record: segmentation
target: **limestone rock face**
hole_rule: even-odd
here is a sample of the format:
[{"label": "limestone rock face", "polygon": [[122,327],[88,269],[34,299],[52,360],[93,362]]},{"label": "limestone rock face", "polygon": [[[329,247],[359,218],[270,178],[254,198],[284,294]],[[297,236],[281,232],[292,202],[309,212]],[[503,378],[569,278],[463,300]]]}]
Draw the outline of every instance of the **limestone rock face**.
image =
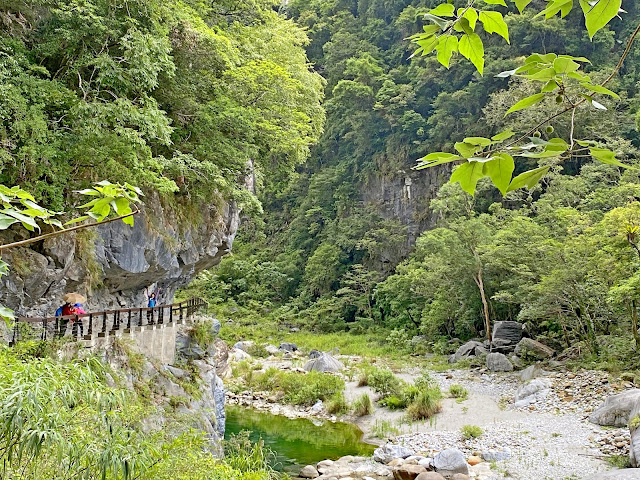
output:
[{"label": "limestone rock face", "polygon": [[554,356],[555,351],[549,347],[535,340],[528,338],[523,338],[516,346],[514,353],[522,357],[532,357],[541,360]]},{"label": "limestone rock face", "polygon": [[434,467],[437,472],[444,476],[451,476],[457,473],[461,473],[467,475],[469,472],[469,466],[462,452],[456,449],[447,449],[434,456],[433,463]]},{"label": "limestone rock face", "polygon": [[308,371],[331,372],[338,372],[344,368],[343,364],[328,353],[322,353],[320,356],[309,360],[304,366],[304,370]]},{"label": "limestone rock face", "polygon": [[500,353],[491,353],[487,355],[486,362],[487,367],[490,371],[497,372],[505,372],[513,370],[513,366],[509,360],[504,354]]},{"label": "limestone rock face", "polygon": [[590,415],[588,419],[592,423],[604,426],[609,426],[624,427],[628,425],[631,412],[640,400],[640,389],[632,389],[619,394],[613,395],[607,398],[603,404]]},{"label": "limestone rock face", "polygon": [[[0,278],[0,303],[16,311],[19,316],[52,316],[59,305],[64,293],[72,291],[87,293],[89,278],[93,279],[93,287],[85,307],[86,311],[146,306],[145,288],[154,291],[160,288],[159,303],[170,303],[177,289],[189,283],[196,274],[219,263],[222,257],[230,251],[239,223],[240,209],[233,201],[217,211],[214,207],[200,210],[201,217],[192,224],[179,223],[179,214],[170,207],[165,207],[155,195],[147,195],[142,213],[135,217],[135,225],[131,227],[121,222],[114,222],[80,233],[74,232],[45,240],[36,250],[28,248],[9,249],[2,258],[10,264],[19,264],[29,266],[22,269],[12,269],[9,275]],[[21,232],[3,231],[2,243],[19,240]]]}]

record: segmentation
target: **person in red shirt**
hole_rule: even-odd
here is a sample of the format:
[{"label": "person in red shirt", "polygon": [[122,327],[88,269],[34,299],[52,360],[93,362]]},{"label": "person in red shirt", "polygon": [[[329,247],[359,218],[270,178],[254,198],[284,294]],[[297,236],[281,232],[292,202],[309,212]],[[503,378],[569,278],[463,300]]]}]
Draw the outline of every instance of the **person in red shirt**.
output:
[{"label": "person in red shirt", "polygon": [[[76,325],[75,319],[63,318],[66,316],[76,315],[80,313],[79,312],[76,306],[66,302],[62,308],[62,316],[60,330],[60,336],[64,336],[66,332],[67,326],[70,319],[73,323],[72,330],[72,335],[76,335],[78,325]],[[82,335],[83,327],[81,321],[80,324],[81,335]]]}]

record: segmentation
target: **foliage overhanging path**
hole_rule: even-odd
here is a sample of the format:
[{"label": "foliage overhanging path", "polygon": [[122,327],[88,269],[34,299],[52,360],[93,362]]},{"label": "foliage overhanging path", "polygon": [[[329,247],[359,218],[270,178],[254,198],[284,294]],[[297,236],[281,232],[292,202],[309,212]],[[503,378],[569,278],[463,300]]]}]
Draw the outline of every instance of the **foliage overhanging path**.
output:
[{"label": "foliage overhanging path", "polygon": [[[533,188],[549,170],[552,164],[544,165],[511,178],[516,166],[511,152],[516,156],[552,161],[556,164],[573,157],[587,155],[604,163],[629,168],[617,159],[614,151],[599,147],[595,140],[574,138],[576,110],[587,101],[597,110],[607,110],[605,106],[593,98],[597,94],[618,98],[617,94],[605,87],[620,69],[640,31],[640,23],[631,35],[617,64],[608,77],[598,84],[580,69],[590,61],[586,58],[550,53],[529,55],[521,67],[498,74],[500,78],[515,76],[543,84],[540,92],[520,100],[506,111],[505,115],[535,106],[552,96],[560,110],[549,114],[546,118],[511,140],[517,134],[509,130],[491,137],[468,137],[454,145],[458,154],[442,152],[431,153],[420,159],[416,168],[421,169],[458,161],[463,161],[452,174],[451,181],[460,183],[463,189],[473,196],[479,178],[488,177],[503,195],[523,187]],[[500,12],[479,10],[473,7],[478,2],[472,0],[463,8],[456,10],[453,4],[445,3],[429,11],[423,18],[431,23],[424,27],[424,32],[410,37],[419,47],[414,54],[427,55],[436,49],[438,61],[448,68],[451,55],[457,51],[472,62],[482,75],[484,66],[484,51],[481,38],[474,30],[479,19],[486,33],[497,33],[509,42],[508,28]],[[622,0],[599,0],[592,2],[580,1],[590,39],[622,13]],[[571,126],[568,142],[558,137],[542,140],[537,130],[547,124],[547,133],[554,133],[549,122],[571,111]],[[573,0],[548,0],[547,7],[536,15],[550,19],[558,14],[563,18],[570,14],[574,5]],[[531,0],[513,0],[521,15]],[[507,6],[504,0],[482,0],[485,4]],[[528,143],[519,145],[525,139]]]}]

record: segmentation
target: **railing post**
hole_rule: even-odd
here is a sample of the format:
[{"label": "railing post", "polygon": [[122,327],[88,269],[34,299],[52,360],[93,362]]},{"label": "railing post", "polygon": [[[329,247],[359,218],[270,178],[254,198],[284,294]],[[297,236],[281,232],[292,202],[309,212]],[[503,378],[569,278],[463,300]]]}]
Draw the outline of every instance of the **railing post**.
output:
[{"label": "railing post", "polygon": [[159,313],[158,318],[158,324],[163,324],[164,316],[164,308],[165,307],[161,306],[158,313]]},{"label": "railing post", "polygon": [[173,305],[170,305],[169,308],[169,322],[170,324],[173,323]]},{"label": "railing post", "polygon": [[103,320],[102,329],[102,333],[106,335],[107,323],[107,312],[105,311],[103,311]]},{"label": "railing post", "polygon": [[12,345],[16,345],[18,340],[19,340],[19,326],[18,328],[19,321],[20,320],[16,319],[14,325],[12,343]]},{"label": "railing post", "polygon": [[131,328],[131,321],[132,313],[130,309],[129,309],[128,313],[127,328],[128,329],[130,330]]},{"label": "railing post", "polygon": [[182,322],[184,317],[183,316],[183,306],[181,302],[179,305],[180,310],[179,317],[180,321]]},{"label": "railing post", "polygon": [[91,340],[93,333],[93,315],[91,312],[89,315],[89,322],[87,335],[90,337]]},{"label": "railing post", "polygon": [[140,328],[142,325],[142,308],[139,308],[139,312],[138,325]]},{"label": "railing post", "polygon": [[43,319],[43,331],[41,337],[42,341],[46,341],[47,339],[47,321],[46,317],[44,318]]}]

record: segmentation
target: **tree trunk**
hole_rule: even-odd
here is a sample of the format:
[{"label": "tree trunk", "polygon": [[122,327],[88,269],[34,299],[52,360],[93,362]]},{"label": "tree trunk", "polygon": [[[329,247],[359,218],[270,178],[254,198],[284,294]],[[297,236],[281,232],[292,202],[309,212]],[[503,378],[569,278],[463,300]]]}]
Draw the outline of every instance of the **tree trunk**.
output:
[{"label": "tree trunk", "polygon": [[489,309],[488,304],[485,293],[482,275],[482,269],[483,268],[479,267],[477,276],[473,277],[479,289],[483,306],[484,313],[485,325],[487,339],[491,342],[491,335],[490,324]]},{"label": "tree trunk", "polygon": [[640,335],[638,332],[638,321],[637,306],[637,302],[634,298],[631,303],[631,307],[632,311],[631,313],[632,325],[632,331],[635,342],[636,347],[636,351],[638,351],[640,347]]}]

